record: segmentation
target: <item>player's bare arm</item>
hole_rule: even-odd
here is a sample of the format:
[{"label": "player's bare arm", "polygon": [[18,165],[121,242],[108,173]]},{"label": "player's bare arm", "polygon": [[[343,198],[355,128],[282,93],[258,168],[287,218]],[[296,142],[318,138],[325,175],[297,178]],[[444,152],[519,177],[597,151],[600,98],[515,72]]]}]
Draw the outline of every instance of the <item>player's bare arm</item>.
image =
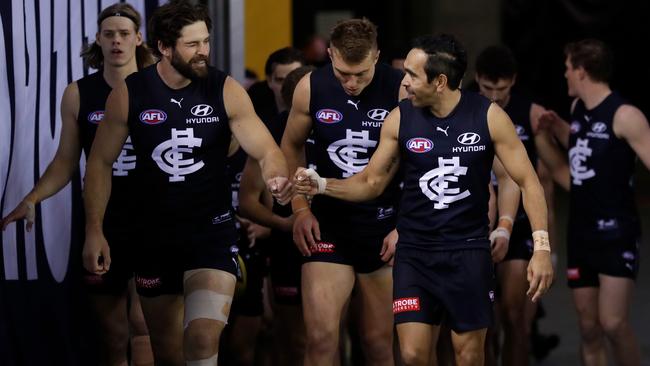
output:
[{"label": "player's bare arm", "polygon": [[646,118],[639,109],[631,105],[622,105],[616,112],[614,116],[613,126],[614,132],[619,138],[624,138],[629,144],[643,163],[647,169],[650,169],[650,127]]},{"label": "player's bare arm", "polygon": [[527,156],[524,146],[518,138],[513,125],[507,114],[493,102],[488,111],[488,126],[493,142],[496,154],[502,163],[507,173],[521,188],[524,208],[529,218],[533,232],[533,238],[535,242],[535,250],[528,267],[528,278],[530,285],[528,292],[533,301],[537,301],[548,289],[552,283],[553,275],[547,229],[547,207],[545,202],[543,190],[532,165]]},{"label": "player's bare arm", "polygon": [[[84,201],[86,212],[86,241],[83,252],[84,266],[88,271],[98,274],[106,273],[110,266],[110,255],[108,245],[104,236],[102,227],[105,210],[110,196],[111,188],[112,165],[121,152],[124,143],[128,136],[128,90],[123,80],[112,90],[107,99],[105,116],[98,128],[96,134],[87,163],[84,192]],[[103,261],[99,261],[102,256]]]},{"label": "player's bare arm", "polygon": [[266,204],[264,197],[266,191],[260,168],[254,159],[248,158],[243,170],[239,194],[240,214],[244,217],[249,219],[261,225],[285,231],[291,231],[292,219],[281,217],[273,213],[270,205]]},{"label": "player's bare arm", "polygon": [[58,147],[54,158],[34,187],[16,208],[0,221],[0,227],[3,231],[9,223],[21,219],[27,219],[26,230],[31,231],[35,217],[35,205],[58,192],[69,182],[77,167],[79,162],[81,151],[77,118],[79,107],[79,92],[76,82],[68,85],[65,90],[62,98],[61,107],[62,128]]},{"label": "player's bare arm", "polygon": [[280,203],[287,203],[291,194],[291,186],[288,178],[288,172],[285,159],[281,151],[273,139],[270,133],[256,114],[250,98],[244,89],[232,78],[228,77],[224,85],[224,104],[229,117],[230,126],[234,136],[247,154],[258,161],[262,170],[262,174],[269,188]]},{"label": "player's bare arm", "polygon": [[490,235],[490,239],[492,247],[492,257],[494,262],[500,262],[506,256],[508,249],[509,239],[513,229],[514,219],[516,216],[520,200],[521,192],[518,185],[508,175],[499,159],[495,158],[493,164],[493,170],[498,182],[498,187],[497,204],[499,216],[495,230]]},{"label": "player's bare arm", "polygon": [[367,201],[380,195],[397,172],[399,165],[399,153],[398,138],[400,118],[399,108],[395,108],[387,117],[382,126],[379,145],[365,169],[349,178],[343,180],[328,178],[327,179],[314,176],[315,172],[299,169],[296,173],[294,181],[298,184],[297,191],[304,194],[323,194],[348,201],[359,202]]}]

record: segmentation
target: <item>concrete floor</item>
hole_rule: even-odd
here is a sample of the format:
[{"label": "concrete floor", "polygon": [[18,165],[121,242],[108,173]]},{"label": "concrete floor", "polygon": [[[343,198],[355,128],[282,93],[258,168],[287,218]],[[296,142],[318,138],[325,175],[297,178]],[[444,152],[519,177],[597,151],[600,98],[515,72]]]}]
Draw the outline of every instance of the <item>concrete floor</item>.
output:
[{"label": "concrete floor", "polygon": [[[565,241],[567,195],[559,192],[556,200],[559,235],[558,266],[555,285],[543,300],[547,311],[547,316],[539,322],[543,333],[557,333],[561,338],[561,344],[544,360],[537,365],[550,366],[581,365],[578,352],[579,338],[576,313],[574,309],[570,291],[566,284],[566,239]],[[642,365],[650,366],[650,251],[648,247],[650,243],[650,174],[642,168],[638,170],[636,182],[638,207],[642,218],[643,237],[641,243],[641,264],[634,301],[631,311],[631,319],[641,347]],[[610,357],[610,364],[614,364]]]}]

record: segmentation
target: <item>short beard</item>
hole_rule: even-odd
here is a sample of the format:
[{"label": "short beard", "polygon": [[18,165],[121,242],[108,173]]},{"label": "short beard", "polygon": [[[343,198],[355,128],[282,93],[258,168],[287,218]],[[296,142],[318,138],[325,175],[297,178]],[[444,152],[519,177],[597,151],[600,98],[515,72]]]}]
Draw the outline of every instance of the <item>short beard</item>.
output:
[{"label": "short beard", "polygon": [[[207,57],[203,56],[196,56],[191,59],[187,62],[183,61],[179,54],[173,48],[172,53],[171,64],[180,74],[189,79],[194,80],[206,78],[208,74],[208,61]],[[193,64],[202,61],[206,61],[206,67],[197,68],[193,68],[192,65]]]}]

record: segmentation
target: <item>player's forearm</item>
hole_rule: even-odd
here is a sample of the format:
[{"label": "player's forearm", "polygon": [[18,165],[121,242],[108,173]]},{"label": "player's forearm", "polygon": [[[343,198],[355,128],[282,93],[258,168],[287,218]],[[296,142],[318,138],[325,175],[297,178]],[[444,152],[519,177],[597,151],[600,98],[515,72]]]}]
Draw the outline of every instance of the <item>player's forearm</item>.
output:
[{"label": "player's forearm", "polygon": [[570,175],[565,155],[556,144],[552,141],[552,137],[545,133],[539,133],[535,138],[535,142],[539,156],[551,172],[553,179],[566,190],[569,190],[570,182]]},{"label": "player's forearm", "polygon": [[547,208],[542,187],[536,177],[532,177],[527,179],[525,183],[521,188],[523,203],[525,211],[530,221],[530,224],[533,231],[542,230],[547,231],[548,227],[547,217]]},{"label": "player's forearm", "polygon": [[111,165],[97,159],[93,159],[91,154],[86,170],[84,190],[83,195],[86,214],[86,229],[102,229],[104,215],[111,191]]},{"label": "player's forearm", "polygon": [[521,194],[519,187],[508,175],[497,177],[499,185],[498,186],[497,204],[499,217],[507,216],[514,220],[517,213]]},{"label": "player's forearm", "polygon": [[293,175],[298,167],[302,166],[303,168],[306,164],[304,150],[304,144],[299,145],[283,140],[281,147],[281,151],[285,157],[288,171]]},{"label": "player's forearm", "polygon": [[384,188],[380,183],[380,181],[372,179],[365,174],[362,172],[343,180],[331,178],[326,179],[327,182],[324,194],[336,198],[353,202],[364,202],[375,198],[380,195]]},{"label": "player's forearm", "polygon": [[57,157],[55,157],[30,193],[24,199],[35,204],[44,200],[55,194],[68,184],[74,172],[78,165],[78,161],[72,161],[72,159],[64,159]]},{"label": "player's forearm", "polygon": [[289,172],[285,158],[280,149],[274,144],[273,147],[268,149],[267,153],[265,154],[263,158],[259,160],[259,164],[261,168],[262,174],[265,181],[272,178],[277,177],[285,177],[289,178]]},{"label": "player's forearm", "polygon": [[552,130],[555,137],[562,145],[565,149],[568,148],[569,139],[570,133],[570,125],[565,121],[561,119],[561,122],[555,124]]}]

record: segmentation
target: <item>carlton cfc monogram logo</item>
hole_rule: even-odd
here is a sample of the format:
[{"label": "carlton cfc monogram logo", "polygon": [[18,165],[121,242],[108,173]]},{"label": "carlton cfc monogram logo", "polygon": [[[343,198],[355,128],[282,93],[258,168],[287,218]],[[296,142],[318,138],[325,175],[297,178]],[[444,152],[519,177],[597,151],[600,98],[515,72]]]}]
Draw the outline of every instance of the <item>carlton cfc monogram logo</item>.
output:
[{"label": "carlton cfc monogram logo", "polygon": [[[356,132],[346,128],[346,138],[336,141],[329,145],[327,149],[329,156],[333,163],[343,171],[343,177],[348,177],[361,171],[369,162],[368,148],[376,147],[377,142],[369,138],[369,131],[364,131]],[[359,157],[360,154],[366,155],[363,157]]]},{"label": "carlton cfc monogram logo", "polygon": [[466,190],[461,193],[459,188],[449,188],[449,182],[458,182],[458,177],[467,173],[467,167],[460,166],[460,161],[459,157],[454,157],[447,159],[440,157],[438,159],[439,167],[428,172],[419,179],[419,183],[421,190],[430,200],[435,202],[434,209],[444,209],[448,208],[450,203],[463,199],[470,196],[470,192]]},{"label": "carlton cfc monogram logo", "polygon": [[130,136],[128,136],[123,147],[121,152],[117,159],[113,165],[113,176],[128,176],[128,172],[136,167],[136,155],[128,155],[134,151]]},{"label": "carlton cfc monogram logo", "polygon": [[587,158],[592,155],[592,149],[588,147],[589,139],[582,139],[578,138],[574,147],[569,150],[569,157],[570,171],[573,183],[576,185],[582,185],[583,181],[594,177],[596,174],[593,169],[587,169],[586,162]]},{"label": "carlton cfc monogram logo", "polygon": [[195,138],[193,134],[193,128],[189,128],[185,130],[179,130],[172,128],[171,132],[172,138],[162,143],[155,148],[151,156],[161,170],[170,175],[169,182],[180,182],[185,181],[185,175],[191,174],[201,169],[205,164],[201,161],[195,163],[193,158],[184,159],[184,154],[192,154],[192,148],[201,146],[202,138]]}]

